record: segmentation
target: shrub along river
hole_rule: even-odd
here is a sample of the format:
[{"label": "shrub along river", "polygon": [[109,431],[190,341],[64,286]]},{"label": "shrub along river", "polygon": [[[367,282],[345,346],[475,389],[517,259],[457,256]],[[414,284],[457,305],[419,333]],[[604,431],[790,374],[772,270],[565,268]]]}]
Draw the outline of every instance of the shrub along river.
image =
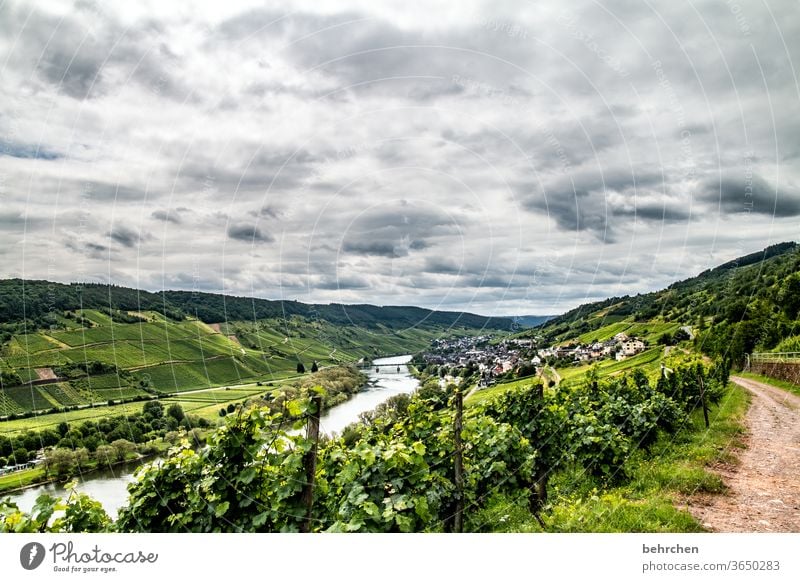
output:
[{"label": "shrub along river", "polygon": [[[365,388],[348,400],[326,411],[320,420],[321,430],[327,434],[340,433],[348,425],[358,420],[360,413],[371,410],[394,395],[413,392],[418,386],[418,381],[410,374],[406,364],[410,361],[411,355],[375,359],[373,364],[377,365],[367,372],[369,379]],[[134,480],[133,474],[140,463],[129,463],[104,470],[91,472],[80,479],[78,490],[98,500],[112,517],[116,518],[117,510],[127,502],[127,484]],[[30,511],[39,495],[46,493],[51,495],[65,497],[67,493],[62,484],[51,483],[28,488],[9,497],[24,511]]]}]

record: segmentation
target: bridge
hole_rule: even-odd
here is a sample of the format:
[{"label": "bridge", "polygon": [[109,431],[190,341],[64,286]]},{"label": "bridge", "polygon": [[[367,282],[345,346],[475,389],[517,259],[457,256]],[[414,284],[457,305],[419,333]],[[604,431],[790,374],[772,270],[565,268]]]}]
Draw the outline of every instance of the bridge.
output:
[{"label": "bridge", "polygon": [[399,370],[402,366],[403,367],[407,366],[407,364],[396,364],[398,363],[390,364],[380,364],[364,363],[359,364],[359,368],[364,369],[370,369],[370,368],[378,370],[384,368],[395,368]]}]

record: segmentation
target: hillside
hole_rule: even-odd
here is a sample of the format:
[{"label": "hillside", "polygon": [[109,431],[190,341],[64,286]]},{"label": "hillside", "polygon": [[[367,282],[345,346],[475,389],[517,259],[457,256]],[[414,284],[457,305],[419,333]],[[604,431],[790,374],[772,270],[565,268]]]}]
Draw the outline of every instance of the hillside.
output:
[{"label": "hillside", "polygon": [[308,369],[316,361],[320,366],[351,363],[363,358],[417,351],[429,345],[431,339],[451,334],[466,335],[488,329],[509,329],[512,321],[459,313],[434,311],[413,307],[379,307],[368,305],[312,305],[291,301],[277,301],[175,291],[153,293],[115,286],[62,284],[39,281],[5,280],[0,283],[0,417],[17,416],[37,411],[62,411],[90,405],[114,403],[246,382],[281,380],[297,373],[299,363]]},{"label": "hillside", "polygon": [[47,328],[64,325],[60,312],[84,309],[120,312],[151,311],[178,322],[192,316],[206,323],[218,323],[237,320],[279,319],[297,316],[309,319],[374,328],[382,325],[392,329],[398,329],[421,325],[456,326],[476,328],[509,329],[513,323],[508,318],[492,318],[461,312],[435,311],[418,307],[328,304],[308,304],[296,301],[266,299],[184,291],[151,292],[112,285],[85,283],[64,284],[45,281],[11,279],[0,281],[0,329],[7,330],[10,324],[27,321],[29,328]]},{"label": "hillside", "polygon": [[696,348],[708,354],[728,358],[735,364],[742,364],[745,354],[755,351],[788,351],[799,344],[797,335],[800,331],[800,248],[794,241],[774,245],[675,283],[660,291],[632,296],[614,297],[598,302],[583,305],[553,319],[534,331],[523,333],[527,335],[541,334],[551,342],[580,341],[601,341],[623,331],[631,335],[639,335],[652,342],[657,341],[662,334],[673,334],[681,327],[687,327],[695,336]]}]

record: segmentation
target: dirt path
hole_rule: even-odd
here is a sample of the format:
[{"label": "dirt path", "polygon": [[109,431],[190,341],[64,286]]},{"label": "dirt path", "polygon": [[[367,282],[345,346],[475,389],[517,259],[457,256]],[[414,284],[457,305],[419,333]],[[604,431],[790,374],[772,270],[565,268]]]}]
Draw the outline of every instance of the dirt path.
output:
[{"label": "dirt path", "polygon": [[745,420],[748,432],[747,447],[740,456],[740,465],[718,471],[729,488],[728,494],[711,496],[690,508],[693,515],[706,527],[714,531],[727,532],[800,532],[800,398],[780,389],[753,380],[732,376],[731,380],[751,392],[753,399]]}]

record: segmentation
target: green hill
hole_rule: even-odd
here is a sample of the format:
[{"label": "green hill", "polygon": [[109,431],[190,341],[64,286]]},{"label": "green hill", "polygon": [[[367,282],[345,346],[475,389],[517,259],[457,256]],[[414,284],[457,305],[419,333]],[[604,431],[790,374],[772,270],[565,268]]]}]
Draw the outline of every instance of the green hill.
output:
[{"label": "green hill", "polygon": [[120,402],[231,384],[278,380],[296,374],[299,362],[308,369],[315,360],[321,366],[350,363],[383,355],[414,352],[424,348],[436,337],[512,329],[512,320],[461,313],[432,311],[415,307],[380,307],[369,305],[311,305],[293,301],[278,301],[175,291],[154,293],[121,287],[92,284],[62,284],[40,281],[0,280],[0,418],[38,411],[56,411],[111,401]]},{"label": "green hill", "polygon": [[614,297],[598,302],[583,305],[551,320],[527,335],[541,334],[554,343],[573,341],[587,342],[604,340],[622,331],[655,342],[664,334],[673,334],[682,326],[692,331],[696,348],[710,355],[726,358],[737,364],[742,364],[745,354],[755,351],[772,351],[798,345],[797,336],[800,331],[800,249],[794,241],[769,246],[762,251],[747,255],[673,284],[660,291],[632,296]]}]

